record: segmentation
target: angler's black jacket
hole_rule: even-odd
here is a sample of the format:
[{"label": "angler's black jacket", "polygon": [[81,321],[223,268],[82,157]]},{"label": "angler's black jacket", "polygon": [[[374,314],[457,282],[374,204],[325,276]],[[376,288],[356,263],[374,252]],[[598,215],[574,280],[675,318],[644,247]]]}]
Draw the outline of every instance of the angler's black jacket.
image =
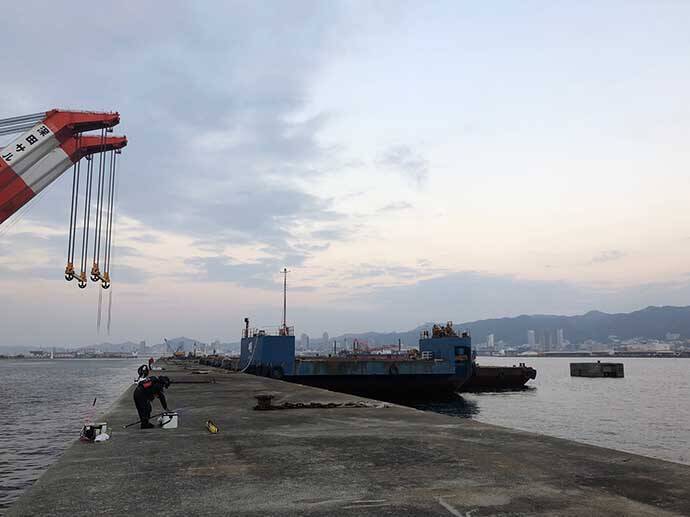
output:
[{"label": "angler's black jacket", "polygon": [[168,410],[167,404],[164,392],[164,385],[157,377],[151,376],[139,381],[137,388],[135,390],[146,397],[150,401],[154,400],[154,398],[158,397],[164,410]]}]

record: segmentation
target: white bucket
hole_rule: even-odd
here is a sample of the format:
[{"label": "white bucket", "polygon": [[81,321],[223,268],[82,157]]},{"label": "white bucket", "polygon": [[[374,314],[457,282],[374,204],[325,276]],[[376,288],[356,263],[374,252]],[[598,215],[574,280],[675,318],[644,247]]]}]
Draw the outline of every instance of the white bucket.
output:
[{"label": "white bucket", "polygon": [[158,417],[158,424],[161,428],[166,429],[174,429],[178,427],[178,412],[167,412]]}]

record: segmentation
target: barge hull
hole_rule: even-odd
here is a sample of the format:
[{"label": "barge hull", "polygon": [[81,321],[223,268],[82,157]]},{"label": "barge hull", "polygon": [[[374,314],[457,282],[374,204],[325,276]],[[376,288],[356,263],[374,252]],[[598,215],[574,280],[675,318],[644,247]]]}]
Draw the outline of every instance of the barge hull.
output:
[{"label": "barge hull", "polygon": [[465,392],[488,391],[513,390],[518,390],[526,388],[525,384],[530,380],[536,378],[536,369],[522,365],[509,367],[497,366],[483,366],[475,365],[472,376],[462,387],[461,391]]},{"label": "barge hull", "polygon": [[286,376],[283,380],[308,386],[377,399],[400,400],[428,399],[432,398],[445,399],[451,396],[460,388],[462,381],[458,381],[455,376],[427,375],[422,374],[418,375],[318,375]]}]

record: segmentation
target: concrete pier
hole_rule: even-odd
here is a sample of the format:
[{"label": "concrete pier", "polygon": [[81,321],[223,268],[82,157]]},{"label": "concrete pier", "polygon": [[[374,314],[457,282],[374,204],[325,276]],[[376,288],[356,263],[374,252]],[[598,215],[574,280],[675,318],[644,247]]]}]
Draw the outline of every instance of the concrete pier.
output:
[{"label": "concrete pier", "polygon": [[[75,443],[10,510],[8,515],[155,515],[178,516],[203,515],[445,515],[478,517],[488,515],[690,515],[690,467],[563,440],[483,424],[475,421],[395,406],[321,408],[254,411],[255,394],[272,392],[275,402],[353,402],[360,398],[258,377],[218,370],[205,377],[178,366],[165,372],[174,380],[200,382],[214,376],[216,384],[172,384],[168,397],[170,408],[181,408],[179,429],[123,430],[122,426],[137,419],[130,390],[119,399],[105,418],[114,430],[110,441],[100,444]],[[204,427],[208,417],[220,426],[220,434],[210,434]]]}]

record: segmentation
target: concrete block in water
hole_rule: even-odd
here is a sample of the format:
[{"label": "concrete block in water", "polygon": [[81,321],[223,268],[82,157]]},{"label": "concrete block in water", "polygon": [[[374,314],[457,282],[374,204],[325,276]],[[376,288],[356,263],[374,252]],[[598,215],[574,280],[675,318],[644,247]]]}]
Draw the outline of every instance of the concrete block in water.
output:
[{"label": "concrete block in water", "polygon": [[598,361],[595,363],[570,363],[570,372],[571,376],[580,377],[605,377],[624,378],[624,367],[623,363],[603,363]]}]

